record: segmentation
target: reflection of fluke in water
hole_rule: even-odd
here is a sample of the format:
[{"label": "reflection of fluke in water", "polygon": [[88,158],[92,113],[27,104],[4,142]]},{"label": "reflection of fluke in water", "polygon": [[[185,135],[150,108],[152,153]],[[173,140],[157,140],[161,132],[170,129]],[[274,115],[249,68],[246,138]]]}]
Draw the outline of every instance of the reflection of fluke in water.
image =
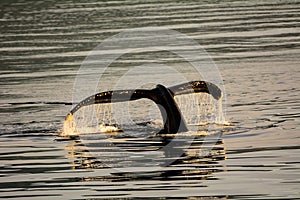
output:
[{"label": "reflection of fluke in water", "polygon": [[[206,93],[211,94],[213,98],[217,100],[221,98],[222,94],[220,89],[215,85],[211,83],[202,81],[193,81],[177,85],[167,88],[162,85],[157,85],[156,88],[149,90],[144,89],[128,90],[119,90],[102,92],[88,97],[82,101],[71,110],[67,115],[65,119],[64,130],[65,132],[66,127],[73,119],[73,114],[81,108],[85,106],[96,104],[108,103],[112,103],[137,100],[142,98],[146,98],[151,100],[155,102],[158,106],[160,110],[163,120],[164,124],[164,128],[159,132],[164,133],[173,133],[184,132],[188,130],[186,123],[180,110],[177,104],[174,99],[174,96],[178,95],[194,93]],[[121,130],[116,127],[115,131]]]}]

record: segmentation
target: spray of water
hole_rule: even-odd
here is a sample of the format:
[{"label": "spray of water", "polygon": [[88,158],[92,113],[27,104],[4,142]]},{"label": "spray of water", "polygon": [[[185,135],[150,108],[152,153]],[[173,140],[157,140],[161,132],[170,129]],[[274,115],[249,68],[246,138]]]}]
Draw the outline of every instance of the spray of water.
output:
[{"label": "spray of water", "polygon": [[[94,104],[83,107],[73,114],[69,114],[66,118],[64,124],[62,136],[69,136],[82,134],[99,133],[115,133],[128,130],[144,131],[149,132],[159,131],[163,126],[163,124],[158,107],[154,103],[149,100],[139,100],[135,101],[131,101],[115,103],[110,103]],[[222,104],[222,98],[216,100],[212,95],[205,93],[189,93],[191,94],[176,95],[175,100],[179,107],[189,127],[193,127],[189,130],[200,130],[196,128],[210,124],[224,125],[227,123],[224,118]]]},{"label": "spray of water", "polygon": [[210,123],[219,124],[221,125],[225,123],[225,120],[223,114],[222,103],[222,99],[217,100],[213,98],[210,94],[204,93],[190,93],[192,94],[187,94],[175,96],[175,99],[187,123],[186,124],[199,126],[208,124]]},{"label": "spray of water", "polygon": [[112,104],[108,103],[102,104],[95,104],[83,107],[79,110],[73,114],[69,114],[66,118],[64,123],[62,136],[70,136],[75,135],[92,133],[101,132],[116,132],[121,131],[120,127],[116,123],[113,117],[112,108],[111,110]]}]

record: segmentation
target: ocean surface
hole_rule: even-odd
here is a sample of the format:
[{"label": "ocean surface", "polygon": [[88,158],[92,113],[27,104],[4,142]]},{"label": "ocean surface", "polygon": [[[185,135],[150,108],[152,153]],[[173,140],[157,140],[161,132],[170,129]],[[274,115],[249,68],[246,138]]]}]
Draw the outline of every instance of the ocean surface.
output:
[{"label": "ocean surface", "polygon": [[[0,0],[0,92],[0,199],[7,199],[144,199],[300,199],[300,30],[300,0],[202,1],[141,0],[108,1],[67,1]],[[157,27],[180,32],[200,44],[212,58],[219,70],[223,83],[223,93],[227,95],[223,106],[226,125],[213,129],[200,125],[201,132],[188,147],[179,145],[176,149],[187,151],[180,156],[173,156],[172,152],[163,152],[169,156],[156,155],[161,162],[166,157],[173,161],[159,168],[154,167],[146,159],[131,166],[122,158],[122,154],[109,154],[110,146],[100,145],[103,138],[87,143],[88,137],[61,137],[64,119],[74,103],[73,88],[77,74],[83,62],[93,49],[106,39],[124,31],[146,27]],[[178,66],[182,64],[175,55],[166,55],[160,61],[161,52],[153,50],[144,55],[141,47],[139,53],[128,57],[124,56],[114,63],[115,70],[107,76],[114,81],[122,76],[117,73],[133,65],[151,64]],[[166,143],[146,135],[153,134],[153,129],[137,129],[131,128],[138,134],[131,138],[122,133],[111,136],[118,147],[139,153],[157,149]],[[93,148],[98,146],[97,154],[91,155],[87,147]],[[164,78],[174,80],[171,74],[166,73]],[[141,71],[136,77],[144,75]],[[108,161],[115,167],[107,165]],[[189,107],[188,101],[185,106]]]}]

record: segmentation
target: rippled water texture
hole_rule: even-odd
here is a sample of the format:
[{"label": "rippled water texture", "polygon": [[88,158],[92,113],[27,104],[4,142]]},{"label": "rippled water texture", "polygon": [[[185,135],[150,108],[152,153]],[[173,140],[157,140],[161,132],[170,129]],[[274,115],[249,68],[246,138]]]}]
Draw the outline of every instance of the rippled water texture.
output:
[{"label": "rippled water texture", "polygon": [[[0,199],[71,199],[130,198],[139,197],[143,199],[163,198],[218,199],[300,199],[300,141],[299,137],[300,79],[300,49],[300,1],[255,1],[118,1],[33,1],[1,0],[0,5],[0,51],[1,83],[0,116]],[[84,141],[77,138],[67,138],[59,137],[64,118],[71,108],[73,83],[81,63],[91,50],[107,38],[129,28],[156,26],[176,30],[187,35],[203,46],[212,57],[218,66],[226,87],[226,118],[232,125],[214,129],[213,134],[204,128],[195,136],[194,141],[185,153],[170,165],[162,168],[155,168],[141,164],[134,168],[127,166],[121,154],[110,158],[109,163],[115,165],[113,170],[85,148],[90,145],[98,147],[96,153],[104,149],[103,158],[109,153],[109,147],[101,146],[97,138],[87,136]],[[143,140],[138,136],[126,139],[132,146],[125,146],[134,152],[153,150],[170,142],[147,137]],[[134,57],[123,57],[115,66],[121,70],[133,64],[154,63],[139,54]],[[163,152],[165,156],[157,155],[157,162],[165,161],[161,158],[174,158],[175,149]],[[124,146],[123,134],[109,135],[120,147]],[[162,61],[164,65],[178,64],[176,58],[171,57]],[[183,139],[178,137],[179,146],[186,147]],[[211,134],[205,140],[202,134]]]}]

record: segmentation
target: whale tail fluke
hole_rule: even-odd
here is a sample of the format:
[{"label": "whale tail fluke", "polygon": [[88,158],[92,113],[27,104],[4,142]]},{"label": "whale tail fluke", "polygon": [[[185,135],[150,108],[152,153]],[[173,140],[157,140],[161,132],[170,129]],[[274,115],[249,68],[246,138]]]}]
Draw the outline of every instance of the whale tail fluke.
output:
[{"label": "whale tail fluke", "polygon": [[194,93],[207,93],[213,96],[214,99],[219,100],[222,96],[222,92],[217,86],[212,83],[203,81],[193,81],[184,83],[173,86],[167,88],[162,85],[157,85],[157,87],[153,89],[149,90],[144,89],[128,90],[118,90],[102,92],[88,97],[75,106],[67,115],[65,119],[63,131],[69,131],[70,127],[74,127],[70,130],[76,131],[76,126],[73,120],[73,114],[81,108],[85,106],[96,104],[121,102],[128,101],[132,101],[140,99],[145,98],[149,99],[155,102],[158,106],[161,112],[162,117],[164,122],[164,128],[160,133],[173,133],[184,132],[188,130],[186,123],[177,104],[174,99],[174,96],[179,95]]}]

